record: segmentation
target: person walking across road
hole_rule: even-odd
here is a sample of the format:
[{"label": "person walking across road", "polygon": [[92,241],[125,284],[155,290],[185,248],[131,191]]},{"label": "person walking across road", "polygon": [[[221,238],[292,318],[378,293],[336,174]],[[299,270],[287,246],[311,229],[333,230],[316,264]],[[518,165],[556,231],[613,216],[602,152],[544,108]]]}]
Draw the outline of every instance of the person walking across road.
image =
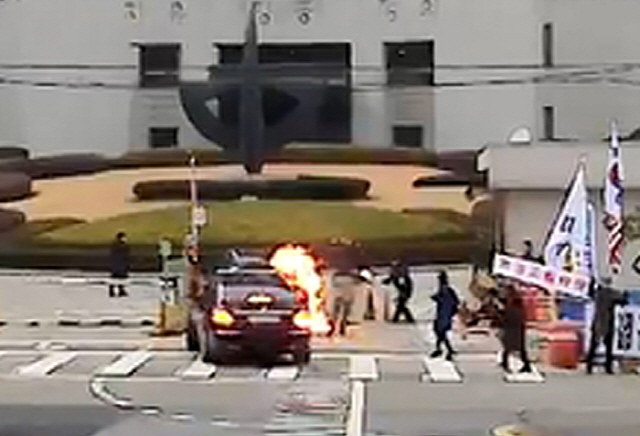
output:
[{"label": "person walking across road", "polygon": [[506,373],[510,372],[509,359],[512,352],[519,352],[523,365],[518,372],[525,373],[530,373],[532,370],[526,347],[526,331],[524,307],[522,297],[514,285],[510,284],[506,288],[506,295],[501,323],[502,324],[501,339],[503,349],[501,359],[501,366]]},{"label": "person walking across road", "polygon": [[593,371],[593,367],[597,349],[601,342],[605,345],[605,371],[609,374],[613,374],[613,344],[615,320],[614,315],[616,305],[627,305],[627,299],[625,294],[619,292],[612,288],[612,281],[610,277],[606,277],[602,279],[602,286],[593,286],[591,290],[591,296],[595,301],[595,311],[591,327],[591,336],[587,357],[586,372],[590,375]]},{"label": "person walking across road", "polygon": [[[124,281],[128,278],[130,265],[130,259],[129,248],[126,241],[126,234],[123,232],[118,232],[110,247],[110,266],[111,280],[109,284],[109,297],[123,297],[128,295],[126,291]],[[118,292],[116,295],[116,289],[117,288]]]},{"label": "person walking across road", "polygon": [[436,339],[436,349],[431,355],[432,359],[442,355],[442,345],[446,347],[447,351],[446,360],[452,360],[455,352],[447,336],[452,327],[452,321],[458,310],[460,301],[455,291],[449,284],[448,276],[446,271],[440,271],[438,278],[438,288],[436,293],[431,297],[436,305],[436,318],[433,326]]},{"label": "person walking across road", "polygon": [[393,284],[398,292],[396,303],[395,312],[391,322],[398,323],[401,316],[404,316],[408,323],[415,323],[415,320],[407,305],[413,294],[413,281],[410,276],[407,266],[397,260],[392,263],[391,273],[382,283],[386,285]]}]

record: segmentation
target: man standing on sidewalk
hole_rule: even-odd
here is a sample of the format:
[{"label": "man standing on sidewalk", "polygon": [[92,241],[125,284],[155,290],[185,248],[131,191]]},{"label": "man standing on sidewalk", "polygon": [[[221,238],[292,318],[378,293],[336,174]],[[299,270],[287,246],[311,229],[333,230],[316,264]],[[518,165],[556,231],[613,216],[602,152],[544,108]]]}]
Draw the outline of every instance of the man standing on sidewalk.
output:
[{"label": "man standing on sidewalk", "polygon": [[613,374],[613,344],[615,320],[614,318],[615,308],[618,305],[625,305],[627,301],[626,295],[612,288],[612,279],[609,277],[603,277],[601,286],[595,286],[593,290],[596,294],[591,296],[595,301],[595,312],[591,327],[591,336],[587,358],[586,370],[588,374],[592,374],[597,349],[600,343],[604,343],[605,349],[605,370],[607,374]]},{"label": "man standing on sidewalk", "polygon": [[413,282],[410,276],[407,266],[403,264],[400,261],[396,260],[392,263],[391,273],[383,282],[384,285],[393,284],[398,292],[395,311],[392,321],[394,323],[398,323],[400,318],[403,314],[407,322],[411,323],[415,323],[415,320],[407,305],[413,293]]},{"label": "man standing on sidewalk", "polygon": [[111,281],[109,284],[109,297],[116,297],[116,286],[118,290],[117,297],[123,297],[128,295],[125,289],[124,281],[128,278],[130,263],[129,252],[129,248],[126,241],[126,234],[123,232],[118,232],[110,248],[110,263]]}]

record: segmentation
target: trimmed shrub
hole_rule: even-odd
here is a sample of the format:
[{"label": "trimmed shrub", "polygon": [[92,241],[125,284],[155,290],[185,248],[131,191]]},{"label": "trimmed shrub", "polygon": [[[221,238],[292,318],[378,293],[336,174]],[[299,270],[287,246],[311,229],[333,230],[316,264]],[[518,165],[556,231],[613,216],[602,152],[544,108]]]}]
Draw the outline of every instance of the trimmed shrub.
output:
[{"label": "trimmed shrub", "polygon": [[52,218],[48,218],[36,220],[32,220],[25,223],[18,229],[19,231],[29,235],[34,236],[70,226],[85,223],[88,221],[79,218],[71,217],[54,217]]},{"label": "trimmed shrub", "polygon": [[19,211],[11,209],[0,209],[0,232],[5,232],[13,230],[17,227],[23,224],[26,220],[25,214]]},{"label": "trimmed shrub", "polygon": [[7,146],[5,147],[0,147],[0,160],[13,159],[28,159],[29,155],[29,151],[23,148],[15,146]]},{"label": "trimmed shrub", "polygon": [[[197,180],[198,197],[203,200],[231,200],[249,196],[265,199],[356,199],[365,198],[370,187],[370,181],[353,178],[337,178],[306,176],[300,176],[296,179],[286,180],[239,180],[229,181]],[[188,180],[157,180],[140,182],[134,186],[133,191],[139,200],[188,200],[190,196],[190,184]]]},{"label": "trimmed shrub", "polygon": [[[358,148],[345,145],[344,147],[291,148],[276,151],[267,152],[267,162],[272,163],[325,164],[401,164],[430,166],[436,163],[435,155],[424,150],[410,149],[386,149]],[[114,167],[121,168],[184,166],[188,165],[189,157],[189,151],[182,149],[169,149],[167,150],[148,150],[128,153],[113,161]],[[238,158],[227,152],[219,150],[195,150],[193,153],[199,165],[210,165],[238,163]]]},{"label": "trimmed shrub", "polygon": [[451,171],[465,176],[469,176],[477,172],[476,164],[476,160],[478,152],[474,150],[464,150],[460,151],[441,152],[437,154],[437,167],[441,169]]},{"label": "trimmed shrub", "polygon": [[32,185],[30,177],[23,173],[9,172],[4,173],[0,173],[0,201],[11,201],[24,198],[31,194],[31,185]]},{"label": "trimmed shrub", "polygon": [[487,185],[487,173],[475,173],[467,175],[463,175],[458,173],[445,173],[431,176],[425,176],[417,178],[411,185],[415,188],[441,186],[466,186],[470,185],[479,187],[483,187]]},{"label": "trimmed shrub", "polygon": [[[127,153],[117,158],[112,161],[113,167],[118,168],[166,167],[185,166],[189,165],[190,154],[188,150],[184,149],[160,149],[156,150],[135,151]],[[227,164],[235,162],[231,156],[220,150],[194,150],[193,153],[197,161],[198,165],[208,165]]]},{"label": "trimmed shrub", "polygon": [[67,155],[51,156],[29,159],[14,159],[0,162],[0,171],[21,172],[26,174],[33,179],[44,179],[87,174],[91,174],[107,170],[111,168],[111,161],[100,155],[94,154],[69,154]]}]

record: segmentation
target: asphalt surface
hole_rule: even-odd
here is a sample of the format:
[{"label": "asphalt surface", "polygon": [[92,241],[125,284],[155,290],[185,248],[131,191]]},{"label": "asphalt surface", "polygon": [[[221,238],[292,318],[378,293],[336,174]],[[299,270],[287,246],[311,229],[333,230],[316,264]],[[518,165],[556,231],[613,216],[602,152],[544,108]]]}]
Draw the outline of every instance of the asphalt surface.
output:
[{"label": "asphalt surface", "polygon": [[[346,349],[316,353],[311,364],[301,370],[285,365],[266,369],[249,364],[220,365],[209,379],[187,380],[181,375],[193,362],[194,356],[181,350],[180,337],[166,350],[148,350],[150,358],[129,374],[116,378],[100,378],[100,370],[148,344],[150,328],[105,327],[94,329],[42,325],[36,328],[8,325],[0,329],[0,436],[78,435],[136,436],[147,433],[157,436],[252,435],[344,435],[350,411],[349,386],[354,352]],[[405,354],[392,352],[375,356],[376,379],[366,383],[365,426],[367,436],[487,436],[492,428],[521,421],[552,431],[535,436],[634,436],[640,435],[640,375],[596,375],[589,377],[582,372],[544,370],[541,383],[510,383],[498,369],[492,353],[461,353],[453,366],[460,379],[455,383],[437,382],[425,376],[424,362],[429,346]],[[154,315],[157,305],[157,290],[141,284],[132,287],[129,299],[107,299],[104,286],[0,276],[0,319],[25,320],[34,317],[50,319],[74,314],[82,317]],[[426,321],[415,333],[423,338],[434,310],[429,297],[435,285],[434,272],[416,274],[416,294],[411,306],[419,319]],[[69,360],[35,377],[24,369],[56,357],[59,353],[73,353]],[[373,349],[391,348],[394,336],[391,326],[375,334]],[[469,276],[461,271],[452,274],[453,283],[463,295]],[[126,410],[118,409],[118,400],[131,406]],[[99,385],[103,395],[96,395],[94,387]]]}]

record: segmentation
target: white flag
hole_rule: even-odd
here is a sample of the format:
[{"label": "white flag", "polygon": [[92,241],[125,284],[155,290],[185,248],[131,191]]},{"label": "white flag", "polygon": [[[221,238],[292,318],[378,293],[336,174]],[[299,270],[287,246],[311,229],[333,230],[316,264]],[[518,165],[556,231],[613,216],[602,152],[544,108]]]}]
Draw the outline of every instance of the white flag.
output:
[{"label": "white flag", "polygon": [[568,189],[564,200],[549,232],[544,249],[545,263],[556,268],[589,275],[590,274],[588,261],[589,253],[589,237],[588,200],[585,176],[586,178],[585,163],[581,161]]}]

